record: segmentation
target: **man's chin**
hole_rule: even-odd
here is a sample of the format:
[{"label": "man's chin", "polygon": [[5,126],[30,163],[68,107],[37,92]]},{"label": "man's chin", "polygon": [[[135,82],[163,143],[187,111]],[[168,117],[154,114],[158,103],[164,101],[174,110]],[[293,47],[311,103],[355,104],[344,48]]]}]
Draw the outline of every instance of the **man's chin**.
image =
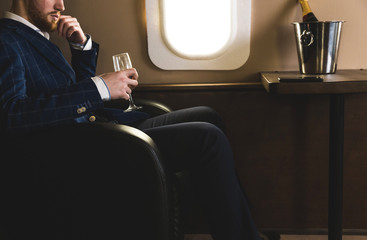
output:
[{"label": "man's chin", "polygon": [[58,24],[54,22],[50,24],[50,32],[53,32],[57,30],[57,28]]},{"label": "man's chin", "polygon": [[56,31],[57,29],[58,24],[54,22],[48,22],[47,24],[45,23],[42,25],[44,26],[40,26],[40,30],[44,32],[48,32],[50,33]]}]

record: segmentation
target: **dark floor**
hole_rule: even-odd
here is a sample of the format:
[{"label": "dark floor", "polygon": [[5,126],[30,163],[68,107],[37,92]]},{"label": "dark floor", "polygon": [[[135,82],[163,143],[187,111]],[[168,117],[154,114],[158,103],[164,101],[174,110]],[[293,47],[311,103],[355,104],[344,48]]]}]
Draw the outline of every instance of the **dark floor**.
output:
[{"label": "dark floor", "polygon": [[[288,235],[282,235],[280,236],[280,240],[328,240],[328,239],[327,235],[290,235],[286,234]],[[210,235],[202,234],[194,234],[192,235],[185,235],[185,240],[212,240],[211,236]],[[343,235],[343,240],[367,240],[367,236],[361,236],[349,235],[345,235],[344,237]]]}]

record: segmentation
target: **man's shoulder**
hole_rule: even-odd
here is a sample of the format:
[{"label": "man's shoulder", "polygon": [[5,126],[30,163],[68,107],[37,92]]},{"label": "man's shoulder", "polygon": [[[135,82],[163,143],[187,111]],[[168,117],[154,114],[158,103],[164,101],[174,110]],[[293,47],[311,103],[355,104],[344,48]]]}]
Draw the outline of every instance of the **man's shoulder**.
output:
[{"label": "man's shoulder", "polygon": [[22,24],[14,20],[5,18],[1,18],[0,21],[0,29],[3,30],[13,30],[18,28],[21,27]]},{"label": "man's shoulder", "polygon": [[0,35],[4,36],[5,35],[10,34],[14,34],[19,27],[19,23],[18,25],[17,22],[10,19],[7,19],[3,18],[1,19],[0,20]]},{"label": "man's shoulder", "polygon": [[0,40],[3,44],[12,42],[17,41],[25,41],[27,37],[24,33],[22,24],[13,20],[9,19],[2,18],[1,20],[0,18]]}]

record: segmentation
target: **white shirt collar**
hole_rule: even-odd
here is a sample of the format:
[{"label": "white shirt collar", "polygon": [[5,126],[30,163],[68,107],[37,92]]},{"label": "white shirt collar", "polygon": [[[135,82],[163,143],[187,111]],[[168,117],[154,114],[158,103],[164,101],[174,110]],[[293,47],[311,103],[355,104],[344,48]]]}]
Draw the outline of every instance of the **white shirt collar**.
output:
[{"label": "white shirt collar", "polygon": [[19,22],[22,23],[36,31],[49,40],[50,36],[48,32],[43,32],[38,28],[34,25],[22,17],[16,14],[12,13],[8,11],[7,10],[4,14],[4,18],[11,19]]}]

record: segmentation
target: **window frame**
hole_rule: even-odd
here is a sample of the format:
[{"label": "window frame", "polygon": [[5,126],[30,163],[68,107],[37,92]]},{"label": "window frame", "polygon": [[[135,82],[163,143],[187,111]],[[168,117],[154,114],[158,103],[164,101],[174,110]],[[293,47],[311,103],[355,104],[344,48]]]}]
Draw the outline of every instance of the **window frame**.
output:
[{"label": "window frame", "polygon": [[146,5],[148,52],[150,58],[154,65],[163,70],[234,70],[243,66],[248,60],[250,53],[251,21],[251,0],[233,0],[233,13],[232,34],[226,46],[222,49],[214,54],[207,56],[196,56],[192,57],[183,55],[174,50],[167,41],[164,36],[164,28],[162,13],[161,0],[146,0]]}]

